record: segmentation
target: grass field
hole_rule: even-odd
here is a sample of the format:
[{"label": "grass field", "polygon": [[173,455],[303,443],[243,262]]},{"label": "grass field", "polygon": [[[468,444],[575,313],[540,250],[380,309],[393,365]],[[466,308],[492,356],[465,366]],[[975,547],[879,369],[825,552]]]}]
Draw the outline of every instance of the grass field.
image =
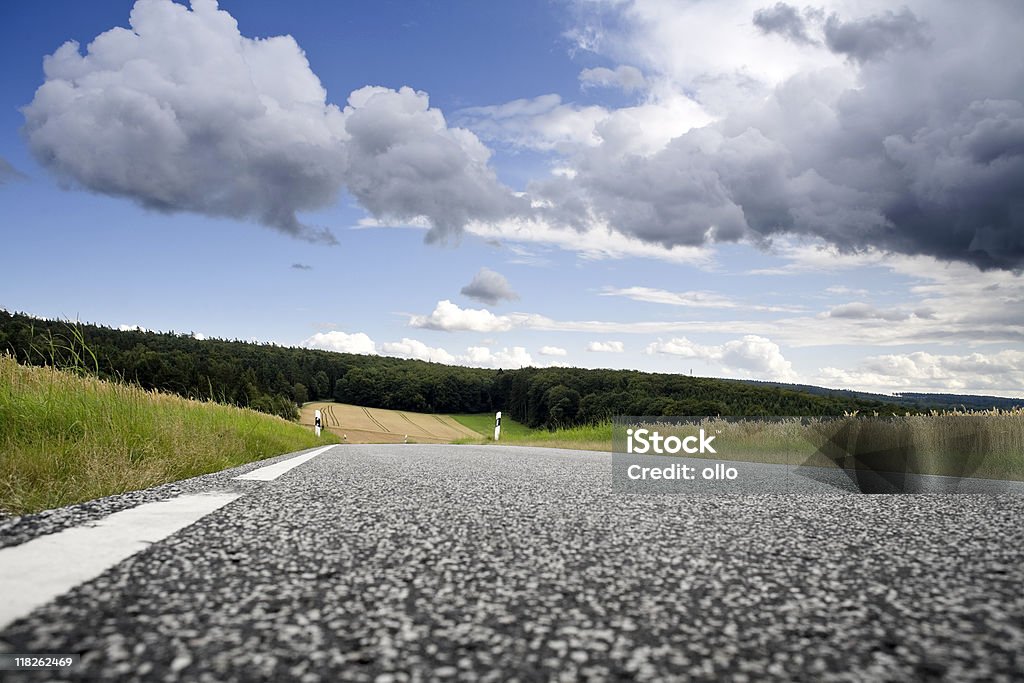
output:
[{"label": "grass field", "polygon": [[[503,416],[500,443],[507,445],[540,446],[546,447],[605,451],[611,451],[611,424],[588,425],[551,431],[534,429]],[[474,431],[480,436],[469,443],[493,442],[494,414],[463,414],[451,416],[456,420]]]},{"label": "grass field", "polygon": [[319,440],[304,426],[250,410],[189,400],[49,368],[20,366],[9,356],[0,355],[0,514],[22,514],[170,482],[338,440],[329,435]]}]

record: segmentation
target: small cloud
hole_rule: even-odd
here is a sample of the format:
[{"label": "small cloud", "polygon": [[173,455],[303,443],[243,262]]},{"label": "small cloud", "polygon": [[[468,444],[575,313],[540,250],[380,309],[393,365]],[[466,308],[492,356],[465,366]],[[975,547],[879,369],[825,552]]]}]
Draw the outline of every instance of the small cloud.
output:
[{"label": "small cloud", "polygon": [[777,34],[797,44],[816,44],[808,33],[805,19],[795,7],[779,1],[774,6],[761,9],[755,12],[753,18],[753,24],[765,34]]},{"label": "small cloud", "polygon": [[518,294],[512,290],[510,284],[504,276],[483,266],[473,278],[471,282],[460,290],[462,294],[472,299],[494,306],[502,300],[512,301],[520,299]]},{"label": "small cloud", "polygon": [[118,330],[123,331],[129,331],[148,332],[153,331],[146,328],[136,324],[133,325],[122,324],[118,326]]},{"label": "small cloud", "polygon": [[841,285],[836,286],[829,286],[825,291],[830,294],[838,295],[861,296],[866,296],[869,294],[868,290],[859,288],[853,288]]},{"label": "small cloud", "polygon": [[404,338],[399,342],[389,342],[381,345],[381,350],[383,354],[446,364],[453,364],[457,361],[456,357],[444,349],[437,347],[431,347],[418,340],[408,338]]},{"label": "small cloud", "polygon": [[580,72],[579,77],[581,88],[586,89],[594,87],[618,88],[628,93],[643,89],[648,84],[642,72],[634,66],[622,65],[613,70],[605,67],[589,68]]},{"label": "small cloud", "polygon": [[340,331],[331,331],[316,334],[303,341],[301,345],[308,348],[316,348],[336,352],[369,355],[377,355],[376,343],[365,333],[348,334]]},{"label": "small cloud", "polygon": [[854,302],[833,307],[828,313],[828,317],[855,320],[881,320],[893,322],[906,320],[911,316],[903,311],[879,309],[866,303],[860,302]]},{"label": "small cloud", "polygon": [[624,352],[624,344],[620,341],[608,341],[604,342],[592,341],[586,345],[586,351],[591,352],[597,352],[620,353]]},{"label": "small cloud", "polygon": [[464,309],[448,300],[441,300],[437,305],[432,313],[427,316],[413,315],[408,322],[411,327],[448,331],[471,331],[485,333],[510,330],[513,325],[512,320],[504,316],[498,316],[485,309]]},{"label": "small cloud", "polygon": [[509,348],[504,348],[498,351],[493,351],[486,347],[468,347],[465,355],[459,357],[460,361],[473,366],[499,368],[518,368],[534,366],[534,361],[524,347],[516,346]]},{"label": "small cloud", "polygon": [[0,156],[0,186],[10,182],[26,179],[26,176],[15,168],[5,159]]},{"label": "small cloud", "polygon": [[544,346],[539,350],[539,354],[545,356],[550,356],[565,357],[568,353],[566,349],[560,347],[550,346]]},{"label": "small cloud", "polygon": [[307,271],[313,269],[313,267],[309,265],[301,263],[294,263],[291,265],[291,269]]},{"label": "small cloud", "polygon": [[889,11],[863,19],[843,22],[837,15],[832,14],[825,23],[825,38],[828,48],[835,53],[845,55],[851,60],[862,63],[869,61],[892,50],[902,50],[926,46],[929,42],[924,22],[920,21],[908,8],[903,8],[898,14]]}]

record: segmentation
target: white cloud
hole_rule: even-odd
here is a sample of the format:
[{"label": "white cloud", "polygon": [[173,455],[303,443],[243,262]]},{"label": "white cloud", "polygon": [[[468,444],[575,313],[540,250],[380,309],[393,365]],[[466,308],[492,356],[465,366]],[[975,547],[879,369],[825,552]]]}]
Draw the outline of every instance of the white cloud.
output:
[{"label": "white cloud", "polygon": [[747,335],[739,339],[732,340],[720,345],[700,345],[684,337],[651,343],[644,351],[648,354],[664,354],[716,362],[728,369],[739,371],[745,375],[778,381],[795,382],[799,379],[793,368],[791,362],[785,359],[779,346],[767,338],[755,335]]},{"label": "white cloud", "polygon": [[123,331],[130,331],[149,332],[153,331],[137,324],[134,325],[122,324],[118,326],[118,330]]},{"label": "white cloud", "polygon": [[505,316],[498,316],[485,309],[464,309],[448,300],[443,300],[438,302],[433,312],[427,316],[413,315],[409,321],[409,325],[413,327],[446,331],[465,331],[486,332],[505,331],[511,329],[513,325],[512,320]]},{"label": "white cloud", "polygon": [[[644,258],[708,268],[714,265],[715,251],[711,246],[691,247],[677,245],[669,248],[643,241],[615,230],[606,224],[591,223],[578,229],[558,225],[536,218],[527,219],[514,218],[496,222],[471,222],[466,227],[466,232],[491,243],[506,244],[519,257],[510,262],[528,265],[549,265],[549,261],[516,244],[549,245],[578,255],[585,260],[599,260],[633,258]],[[424,219],[413,219],[406,221],[388,221],[367,217],[359,220],[353,229],[429,229],[429,222]]]},{"label": "white cloud", "polygon": [[598,352],[621,353],[625,350],[623,342],[619,341],[607,341],[603,342],[599,341],[592,341],[587,344],[585,350],[589,352]]},{"label": "white cloud", "polygon": [[498,351],[493,351],[486,347],[469,347],[465,356],[460,357],[468,364],[480,367],[503,368],[509,368],[516,369],[535,365],[533,359],[523,346],[515,346],[510,348],[506,347]]},{"label": "white cloud", "polygon": [[381,345],[381,354],[386,355],[417,359],[431,362],[447,364],[456,364],[458,359],[443,348],[429,346],[419,340],[404,338],[399,342],[388,342]]},{"label": "white cloud", "polygon": [[365,333],[356,333],[350,334],[339,331],[330,331],[315,334],[302,342],[302,346],[309,348],[314,348],[343,353],[374,355],[378,354],[375,342]]},{"label": "white cloud", "polygon": [[904,392],[941,392],[1008,395],[1014,397],[1024,397],[1024,351],[1006,349],[990,353],[973,353],[961,355],[946,355],[923,352],[881,355],[867,358],[854,370],[826,367],[819,370],[819,381],[835,387],[874,391],[883,393]]},{"label": "white cloud", "polygon": [[565,357],[568,353],[566,349],[560,347],[550,346],[544,346],[539,350],[539,354],[545,356]]},{"label": "white cloud", "polygon": [[777,312],[798,312],[804,308],[796,306],[781,306],[750,304],[743,303],[720,293],[708,291],[695,291],[673,292],[660,289],[638,286],[623,288],[607,287],[601,292],[601,296],[615,296],[624,297],[637,301],[691,308],[730,309],[742,309]]},{"label": "white cloud", "polygon": [[[571,34],[612,62],[635,64],[654,82],[694,99],[715,121],[693,127],[643,158],[624,153],[603,134],[601,145],[581,148],[571,160],[576,176],[535,183],[530,192],[564,208],[559,220],[572,224],[572,216],[589,211],[629,234],[663,245],[747,240],[762,244],[773,235],[798,234],[818,236],[852,251],[874,248],[1012,270],[1024,263],[1024,244],[1016,211],[1021,172],[1017,153],[1024,117],[1020,94],[1024,81],[1018,32],[1022,7],[1013,3],[987,3],[983,6],[910,0],[896,13],[886,1],[823,0],[818,11],[803,12],[778,2],[772,12],[755,14],[772,4],[763,0],[679,3],[674,0],[599,1],[574,2],[579,22]],[[822,27],[823,39],[805,33],[803,23]]]},{"label": "white cloud", "polygon": [[868,295],[868,290],[863,288],[853,288],[843,285],[829,286],[825,290],[826,293],[836,295],[845,295],[860,296],[862,297]]},{"label": "white cloud", "polygon": [[613,70],[605,67],[588,68],[581,71],[579,75],[579,80],[583,89],[601,87],[605,88],[612,87],[620,89],[628,93],[643,89],[647,84],[643,73],[635,67],[622,64]]},{"label": "white cloud", "polygon": [[316,334],[302,342],[303,347],[320,349],[337,352],[370,355],[382,355],[452,365],[488,368],[502,368],[517,369],[523,367],[538,366],[524,347],[516,346],[492,350],[483,346],[469,346],[463,354],[454,354],[441,347],[432,347],[419,340],[407,337],[398,342],[387,342],[377,345],[366,333],[357,333],[349,334],[337,331]]},{"label": "white cloud", "polygon": [[578,230],[538,219],[509,219],[495,223],[472,222],[466,226],[466,231],[483,238],[514,242],[552,245],[566,251],[574,252],[586,260],[596,260],[634,258],[648,258],[673,263],[709,267],[713,264],[715,253],[711,247],[692,247],[677,245],[669,248],[643,241],[616,230],[607,224],[590,220]]},{"label": "white cloud", "polygon": [[131,29],[114,28],[95,37],[82,55],[78,42],[67,42],[44,60],[45,81],[24,111],[26,139],[37,159],[66,183],[109,195],[129,198],[146,207],[166,212],[185,211],[239,219],[252,219],[301,239],[334,243],[331,232],[299,221],[297,213],[333,205],[344,186],[375,216],[393,218],[428,217],[434,238],[460,231],[469,219],[494,220],[516,214],[527,207],[499,183],[488,165],[490,152],[470,131],[449,127],[440,111],[430,108],[426,93],[366,86],[351,93],[344,111],[327,101],[327,93],[292,36],[252,39],[241,35],[235,19],[212,0],[193,0],[191,9],[170,0],[143,0],[135,4],[129,19]]},{"label": "white cloud", "polygon": [[499,105],[467,108],[456,112],[456,119],[486,140],[504,142],[514,146],[540,150],[571,149],[580,146],[594,146],[601,142],[595,131],[596,124],[608,117],[608,111],[598,106],[581,106],[563,104],[558,94],[549,94],[530,99],[518,99]]},{"label": "white cloud", "polygon": [[[568,156],[584,149],[601,146],[619,153],[648,155],[663,149],[669,141],[693,128],[708,124],[711,120],[697,102],[680,92],[654,84],[645,101],[635,105],[612,110],[600,106],[563,103],[559,95],[551,94],[489,106],[463,109],[454,115],[457,121],[488,141],[542,151],[557,151]],[[573,175],[576,171],[570,165],[558,166]]]}]

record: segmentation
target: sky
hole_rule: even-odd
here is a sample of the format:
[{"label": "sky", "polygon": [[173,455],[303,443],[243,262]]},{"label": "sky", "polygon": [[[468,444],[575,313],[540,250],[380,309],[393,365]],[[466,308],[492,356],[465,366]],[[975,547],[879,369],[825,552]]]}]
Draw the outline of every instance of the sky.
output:
[{"label": "sky", "polygon": [[1024,5],[1014,0],[884,2],[833,0],[806,5],[760,0],[586,0],[331,2],[57,0],[51,3],[6,3],[0,10],[0,307],[44,317],[485,367],[566,366],[616,368],[802,383],[889,393],[922,391],[1024,396],[1024,23]]}]

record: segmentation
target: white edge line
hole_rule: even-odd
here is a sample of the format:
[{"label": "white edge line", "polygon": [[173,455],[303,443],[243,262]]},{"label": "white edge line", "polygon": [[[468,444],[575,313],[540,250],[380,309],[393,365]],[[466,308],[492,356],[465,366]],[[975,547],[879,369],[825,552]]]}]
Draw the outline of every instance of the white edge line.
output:
[{"label": "white edge line", "polygon": [[245,474],[233,478],[240,480],[271,481],[294,468],[336,446],[332,444],[304,454],[266,466],[251,471]]},{"label": "white edge line", "polygon": [[94,523],[74,527],[11,547],[0,549],[0,629],[84,582],[92,579],[111,567],[240,497],[241,493],[214,492],[179,496],[168,500],[149,503],[111,514]]}]

